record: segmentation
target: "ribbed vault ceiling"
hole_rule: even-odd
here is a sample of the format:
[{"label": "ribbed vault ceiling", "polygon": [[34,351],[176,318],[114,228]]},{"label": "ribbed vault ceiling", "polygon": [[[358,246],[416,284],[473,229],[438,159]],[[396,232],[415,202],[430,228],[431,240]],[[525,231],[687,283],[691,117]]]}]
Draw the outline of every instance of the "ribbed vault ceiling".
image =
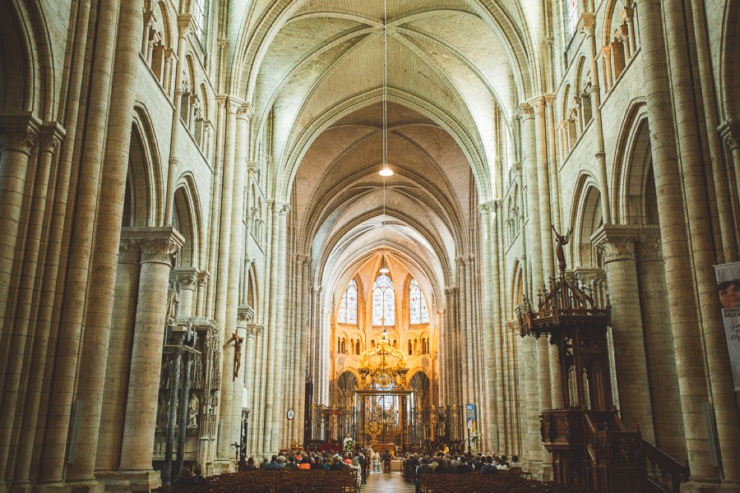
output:
[{"label": "ribbed vault ceiling", "polygon": [[[398,261],[402,261],[442,285],[452,284],[456,258],[474,250],[468,231],[478,203],[497,197],[494,164],[506,151],[501,145],[509,131],[506,126],[518,102],[530,92],[532,83],[527,53],[531,52],[530,31],[537,30],[537,2],[467,0],[387,1],[387,45],[384,41],[384,0],[308,1],[262,0],[249,3],[234,2],[230,21],[241,26],[234,44],[234,89],[255,107],[251,149],[269,135],[270,148],[259,151],[270,155],[275,197],[289,201],[297,219],[298,245],[320,266],[318,282],[334,283],[360,264],[376,259],[380,246],[387,246]],[[387,50],[388,136],[388,161],[397,173],[386,182],[386,215],[383,211],[382,178],[377,174],[382,162],[382,109],[384,46]]]}]

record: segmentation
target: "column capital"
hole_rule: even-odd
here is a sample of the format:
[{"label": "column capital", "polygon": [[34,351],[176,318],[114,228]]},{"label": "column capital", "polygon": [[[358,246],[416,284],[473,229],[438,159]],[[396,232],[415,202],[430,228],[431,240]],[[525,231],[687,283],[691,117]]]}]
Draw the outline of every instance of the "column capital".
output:
[{"label": "column capital", "polygon": [[141,255],[138,240],[122,238],[120,241],[118,257],[118,263],[129,264],[138,264]]},{"label": "column capital", "polygon": [[192,18],[193,20],[193,15],[189,13],[185,13],[179,15],[177,19],[180,37],[184,37],[188,35],[192,29],[191,24]]},{"label": "column capital", "polygon": [[534,110],[537,115],[541,115],[544,114],[545,106],[546,102],[544,96],[538,96],[528,101],[528,103]]},{"label": "column capital", "polygon": [[237,326],[241,328],[241,327],[246,328],[253,323],[255,313],[253,308],[247,304],[243,304],[238,307],[237,312]]},{"label": "column capital", "polygon": [[199,286],[205,286],[207,283],[210,277],[210,273],[206,270],[202,270],[198,272],[198,281],[197,281]]},{"label": "column capital", "polygon": [[545,103],[548,108],[551,108],[554,104],[556,100],[557,96],[554,94],[548,93],[543,96]]},{"label": "column capital", "polygon": [[66,135],[66,131],[63,126],[56,122],[47,122],[40,128],[40,143],[42,152],[54,153],[63,140]]},{"label": "column capital", "polygon": [[17,115],[5,115],[0,117],[0,149],[11,150],[24,153],[30,155],[32,149],[36,146],[41,126],[41,121],[32,114],[21,114]]},{"label": "column capital", "polygon": [[248,337],[253,337],[257,336],[261,334],[264,328],[263,326],[254,324],[255,323],[248,323],[246,327],[246,333]]},{"label": "column capital", "polygon": [[140,228],[122,228],[121,239],[133,239],[137,240],[141,249],[141,263],[164,263],[170,266],[173,258],[184,244],[185,240],[181,234],[171,226],[164,227]]},{"label": "column capital", "polygon": [[605,263],[621,260],[636,260],[636,246],[637,236],[635,228],[615,225],[605,225],[600,228],[591,236],[591,240],[604,257]]},{"label": "column capital", "polygon": [[177,281],[181,285],[183,289],[193,290],[199,278],[199,271],[194,268],[190,267],[188,268],[179,268],[175,269],[174,274]]},{"label": "column capital", "polygon": [[237,115],[245,103],[244,101],[235,97],[228,95],[223,95],[219,97],[221,98],[226,109],[227,113]]},{"label": "column capital", "polygon": [[649,231],[643,231],[642,235],[638,238],[637,249],[639,260],[644,261],[655,261],[662,260],[662,241],[658,226],[655,226],[655,230],[651,232]]},{"label": "column capital", "polygon": [[282,216],[287,216],[290,210],[290,204],[288,203],[275,200],[271,204],[272,211]]},{"label": "column capital", "polygon": [[589,12],[585,12],[581,14],[581,23],[584,30],[586,30],[589,35],[594,35],[596,19],[594,14]]},{"label": "column capital", "polygon": [[522,102],[519,106],[519,112],[521,116],[522,121],[525,121],[533,118],[534,117],[533,112],[533,110],[531,106],[528,102]]},{"label": "column capital", "polygon": [[254,115],[254,111],[253,107],[251,103],[242,103],[237,110],[237,119],[243,119],[247,121],[252,121]]},{"label": "column capital", "polygon": [[585,266],[578,266],[572,271],[578,279],[580,279],[583,284],[590,286],[596,281],[600,279],[604,274],[603,270],[597,267]]},{"label": "column capital", "polygon": [[718,127],[718,131],[721,137],[732,150],[737,150],[740,146],[740,122],[730,119],[724,122]]},{"label": "column capital", "polygon": [[497,211],[500,207],[501,203],[501,199],[494,199],[489,201],[479,204],[478,208],[481,214],[489,214]]}]

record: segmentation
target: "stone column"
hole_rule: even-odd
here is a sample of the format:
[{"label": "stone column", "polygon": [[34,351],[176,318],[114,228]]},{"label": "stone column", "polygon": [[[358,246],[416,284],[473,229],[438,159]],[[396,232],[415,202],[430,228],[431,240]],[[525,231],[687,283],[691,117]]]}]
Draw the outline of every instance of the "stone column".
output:
[{"label": "stone column", "polygon": [[[709,157],[698,117],[701,98],[709,96],[714,89],[712,73],[702,74],[701,67],[711,55],[703,50],[704,28],[699,26],[699,36],[695,37],[699,60],[693,60],[686,33],[692,30],[691,13],[683,11],[696,2],[665,0],[664,5],[665,39],[669,61],[671,86],[673,93],[677,150],[680,157],[680,174],[683,184],[687,229],[695,284],[699,323],[698,328],[705,347],[706,369],[709,380],[710,403],[715,414],[721,459],[721,477],[723,482],[740,483],[740,439],[740,416],[737,398],[729,368],[730,363],[713,266],[716,262],[716,249],[713,235],[706,161]],[[697,62],[703,79],[697,85],[696,68]],[[698,6],[697,11],[703,11],[704,6]],[[712,100],[708,106],[716,107]],[[702,109],[705,117],[708,109]],[[702,81],[708,84],[705,88]]]},{"label": "stone column", "polygon": [[294,392],[296,408],[293,439],[299,443],[303,443],[303,426],[305,414],[308,410],[305,409],[305,403],[304,392],[307,375],[305,363],[308,357],[308,333],[306,321],[308,313],[307,308],[307,298],[306,294],[308,290],[307,280],[310,279],[310,256],[300,255],[297,260],[296,294],[299,298],[299,308],[294,319],[294,323],[298,334],[298,357],[295,363],[296,367],[294,387]]},{"label": "stone column", "polygon": [[654,443],[654,423],[645,349],[642,314],[640,308],[640,287],[638,282],[636,260],[636,242],[640,236],[640,231],[628,226],[605,225],[601,227],[591,238],[603,254],[612,305],[612,321],[617,378],[619,388],[621,417],[625,425],[632,431],[640,430],[645,439]]},{"label": "stone column", "polygon": [[[522,129],[522,156],[526,188],[526,225],[524,233],[524,245],[528,252],[530,283],[525,283],[525,292],[536,298],[536,292],[544,287],[542,264],[542,244],[539,238],[542,230],[540,219],[539,188],[538,184],[534,110],[528,103],[521,103],[520,108],[522,117],[521,121]],[[537,372],[538,364],[538,353],[537,344],[533,337],[522,338],[520,346],[521,362],[523,366],[524,405],[526,410],[524,423],[526,439],[524,449],[527,456],[527,469],[538,477],[545,452],[539,435],[539,413],[541,409],[539,380]],[[545,361],[540,357],[540,363]]]},{"label": "stone column", "polygon": [[676,411],[681,405],[676,368],[675,352],[666,349],[666,342],[671,339],[669,310],[666,291],[660,238],[657,225],[653,234],[644,231],[637,244],[638,262],[638,273],[640,280],[640,294],[645,333],[645,341],[653,412],[655,416],[655,445],[675,458],[682,458],[686,456],[685,436],[680,415]]},{"label": "stone column", "polygon": [[247,452],[248,456],[253,453],[254,442],[253,437],[254,432],[251,424],[254,419],[255,405],[254,395],[255,379],[255,375],[257,368],[255,364],[256,354],[256,337],[261,333],[262,327],[255,324],[248,320],[246,328],[245,353],[245,377],[247,401],[246,404],[250,411],[250,426],[248,439]]},{"label": "stone column", "polygon": [[197,276],[197,298],[195,315],[199,317],[204,317],[206,312],[206,302],[208,290],[208,280],[210,276],[209,272],[206,270],[199,270]]},{"label": "stone column", "polygon": [[[46,340],[39,339],[34,328],[33,316],[39,308],[37,299],[38,291],[37,279],[44,270],[46,255],[46,249],[42,243],[44,219],[47,209],[47,196],[52,196],[49,192],[49,184],[54,154],[65,133],[59,125],[44,125],[41,131],[41,147],[26,237],[23,268],[15,304],[15,316],[8,326],[12,328],[12,341],[6,373],[8,382],[3,396],[4,406],[8,411],[15,412],[16,408],[26,407],[27,412],[19,416],[17,427],[22,430],[16,444],[14,484],[28,484],[39,407],[40,389],[32,375],[27,377],[30,381],[24,392],[18,393],[22,380],[23,360],[28,361],[27,351],[32,351],[31,361],[41,361],[32,357],[46,355]],[[11,402],[21,400],[17,407]],[[33,345],[27,348],[29,341]],[[6,456],[0,452],[0,457]]]},{"label": "stone column", "polygon": [[221,343],[223,350],[223,365],[222,382],[219,415],[222,422],[217,453],[217,461],[221,464],[213,469],[215,473],[223,472],[228,465],[231,455],[230,443],[231,431],[227,425],[227,416],[230,412],[232,388],[230,375],[232,371],[234,354],[232,332],[236,320],[235,313],[233,318],[229,318],[229,273],[231,266],[231,260],[230,256],[233,197],[234,191],[234,149],[236,137],[236,112],[241,104],[235,100],[229,98],[226,102],[227,107],[226,132],[224,145],[222,194],[221,198],[220,239],[218,246],[218,269],[216,281],[216,309],[215,318],[221,328]]},{"label": "stone column", "polygon": [[483,309],[482,337],[483,341],[481,356],[482,369],[481,373],[484,377],[484,404],[482,408],[487,436],[484,440],[488,445],[487,450],[497,450],[496,444],[496,435],[500,426],[496,412],[498,406],[494,407],[494,394],[498,395],[498,389],[502,386],[499,377],[500,361],[494,356],[496,340],[496,321],[500,311],[498,291],[500,289],[498,275],[498,238],[496,226],[496,216],[500,201],[491,201],[479,205],[481,230],[481,264],[483,280],[481,294]]},{"label": "stone column", "polygon": [[[0,238],[0,318],[5,318],[18,237],[30,155],[36,146],[41,122],[31,114],[19,116],[3,116],[0,120],[0,231],[4,231]],[[13,412],[14,408],[9,402],[4,394],[5,372],[11,355],[7,352],[10,347],[11,332],[4,323],[0,336],[0,361],[0,393],[3,397],[7,411],[3,410],[3,417],[0,421],[0,482],[4,476],[5,463],[10,430],[13,424],[5,418],[5,412]],[[11,313],[7,320],[13,319]]]},{"label": "stone column", "polygon": [[152,460],[163,347],[167,317],[169,277],[173,258],[184,243],[183,237],[171,227],[142,229],[140,238],[141,264],[133,346],[127,396],[120,469],[129,473],[132,490],[139,491],[158,486],[160,475],[152,470]]},{"label": "stone column", "polygon": [[197,269],[193,268],[179,268],[175,270],[175,278],[180,287],[179,296],[179,317],[191,317],[195,315],[195,307],[194,305],[196,285],[199,279],[199,273]]},{"label": "stone column", "polygon": [[[648,113],[650,124],[650,137],[663,251],[665,262],[666,279],[676,360],[681,363],[677,368],[689,465],[693,478],[699,481],[716,478],[716,471],[711,461],[707,429],[705,425],[704,406],[709,400],[705,362],[701,349],[702,345],[694,290],[686,288],[693,285],[690,246],[684,212],[684,201],[672,108],[670,77],[666,59],[663,24],[663,1],[648,0],[641,7],[638,17]],[[715,291],[713,304],[719,311]],[[684,36],[683,31],[672,36]],[[725,433],[726,439],[734,435]]]},{"label": "stone column", "polygon": [[123,430],[122,425],[125,419],[125,413],[130,356],[132,351],[138,294],[140,263],[140,251],[137,239],[127,238],[129,230],[123,230],[119,255],[111,330],[115,335],[109,347],[105,389],[103,400],[101,425],[96,456],[96,476],[101,476],[108,472],[117,470],[119,465]]},{"label": "stone column", "polygon": [[[181,120],[183,85],[182,74],[189,72],[188,62],[185,56],[187,47],[189,43],[187,38],[191,30],[191,21],[192,15],[188,13],[181,13],[177,18],[178,29],[177,50],[177,56],[175,66],[174,93],[174,105],[170,133],[170,146],[168,160],[169,165],[167,175],[167,181],[165,215],[164,224],[171,224],[174,212],[174,196],[176,181],[178,177],[178,169],[180,162],[177,156],[177,151],[183,122]],[[194,91],[196,88],[188,88]]]},{"label": "stone column", "polygon": [[[271,317],[276,338],[274,365],[275,372],[270,377],[272,381],[272,395],[276,397],[282,395],[285,375],[281,370],[283,368],[285,351],[285,290],[278,287],[285,283],[287,218],[290,207],[287,203],[274,202],[273,207],[274,218],[273,225],[273,240],[272,244],[273,258],[273,274],[271,286],[271,303],[274,308],[274,313]],[[272,412],[270,420],[270,451],[276,452],[280,446],[279,441],[281,429],[282,415],[281,400],[273,398]]]},{"label": "stone column", "polygon": [[89,282],[89,293],[84,315],[84,336],[76,392],[77,403],[80,407],[74,460],[67,459],[67,482],[85,488],[95,488],[95,457],[98,443],[110,334],[110,327],[115,295],[115,287],[125,196],[125,185],[128,174],[129,156],[131,145],[131,129],[139,64],[139,41],[143,27],[143,0],[120,2],[114,70],[104,152],[101,162],[103,168],[99,194],[96,202],[95,233]]},{"label": "stone column", "polygon": [[610,192],[605,159],[605,151],[603,125],[601,111],[600,89],[598,75],[599,73],[595,31],[596,27],[595,16],[592,12],[582,14],[583,24],[586,29],[590,52],[589,56],[591,72],[591,93],[592,111],[595,127],[595,133],[597,146],[596,155],[598,163],[598,172],[599,176],[602,210],[602,216],[604,224],[611,224],[611,207]]}]

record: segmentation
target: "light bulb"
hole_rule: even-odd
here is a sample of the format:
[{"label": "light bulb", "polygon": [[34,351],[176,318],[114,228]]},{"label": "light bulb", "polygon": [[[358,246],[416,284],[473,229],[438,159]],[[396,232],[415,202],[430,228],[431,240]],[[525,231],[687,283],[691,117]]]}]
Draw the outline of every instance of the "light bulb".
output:
[{"label": "light bulb", "polygon": [[392,176],[394,173],[392,169],[386,164],[385,163],[379,172],[380,176],[389,177],[387,176]]}]

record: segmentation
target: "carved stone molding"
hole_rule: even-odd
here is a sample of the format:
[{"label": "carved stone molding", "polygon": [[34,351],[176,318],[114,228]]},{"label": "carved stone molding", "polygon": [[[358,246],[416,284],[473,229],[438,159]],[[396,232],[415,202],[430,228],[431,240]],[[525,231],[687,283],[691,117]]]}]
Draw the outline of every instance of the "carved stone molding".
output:
[{"label": "carved stone molding", "polygon": [[533,109],[528,102],[524,102],[520,104],[520,113],[522,121],[534,118]]},{"label": "carved stone molding", "polygon": [[629,237],[621,237],[619,238],[609,239],[599,243],[597,247],[604,257],[604,260],[607,264],[614,261],[635,260],[636,258],[636,239]]},{"label": "carved stone molding", "polygon": [[254,116],[254,109],[250,103],[243,103],[237,110],[237,119],[244,119],[248,121],[252,120]]},{"label": "carved stone molding", "polygon": [[138,240],[132,239],[121,239],[119,247],[118,263],[137,264],[139,263],[140,255],[140,250]]},{"label": "carved stone molding", "polygon": [[284,216],[288,214],[290,210],[290,204],[283,202],[277,201],[273,201],[271,205],[272,211],[279,215]]},{"label": "carved stone molding", "polygon": [[657,226],[654,234],[644,234],[638,239],[637,248],[638,257],[640,261],[660,261],[663,259],[662,250],[662,241]]},{"label": "carved stone molding", "polygon": [[740,122],[733,120],[727,120],[718,127],[719,134],[731,150],[737,150],[740,146]]},{"label": "carved stone molding", "polygon": [[182,289],[190,290],[194,290],[199,279],[199,271],[194,268],[179,268],[174,271],[175,278],[180,285]]},{"label": "carved stone molding", "polygon": [[261,335],[261,334],[264,329],[264,327],[260,325],[257,325],[253,323],[249,323],[246,327],[246,335],[249,337],[255,337]]},{"label": "carved stone molding", "polygon": [[150,239],[144,239],[140,241],[141,253],[141,263],[161,263],[171,265],[172,260],[179,251],[181,246],[175,242],[168,238],[154,238]]},{"label": "carved stone molding", "polygon": [[40,131],[40,146],[42,151],[54,154],[66,135],[66,130],[57,122],[45,124]]},{"label": "carved stone molding", "polygon": [[546,101],[543,96],[539,96],[529,101],[530,106],[534,108],[536,114],[539,116],[543,115],[545,110]]},{"label": "carved stone molding", "polygon": [[237,326],[247,328],[254,320],[255,311],[251,306],[244,304],[246,305],[240,305],[237,310]]},{"label": "carved stone molding", "polygon": [[37,143],[41,126],[41,122],[33,115],[25,114],[27,115],[7,115],[0,117],[0,150],[10,150],[24,153],[29,155]]},{"label": "carved stone molding", "polygon": [[478,208],[481,214],[488,214],[493,213],[500,207],[501,199],[496,199],[480,204]]},{"label": "carved stone molding", "polygon": [[596,267],[591,267],[579,266],[574,269],[574,273],[581,281],[585,285],[591,287],[598,281],[603,278],[604,272],[600,269]]},{"label": "carved stone molding", "polygon": [[162,263],[170,265],[175,254],[179,252],[185,241],[183,236],[171,226],[165,227],[139,228],[122,228],[121,238],[138,240],[139,246],[141,250],[141,263]]},{"label": "carved stone molding", "polygon": [[198,272],[198,278],[197,282],[199,287],[205,287],[210,277],[210,273],[206,270],[202,270]]}]

